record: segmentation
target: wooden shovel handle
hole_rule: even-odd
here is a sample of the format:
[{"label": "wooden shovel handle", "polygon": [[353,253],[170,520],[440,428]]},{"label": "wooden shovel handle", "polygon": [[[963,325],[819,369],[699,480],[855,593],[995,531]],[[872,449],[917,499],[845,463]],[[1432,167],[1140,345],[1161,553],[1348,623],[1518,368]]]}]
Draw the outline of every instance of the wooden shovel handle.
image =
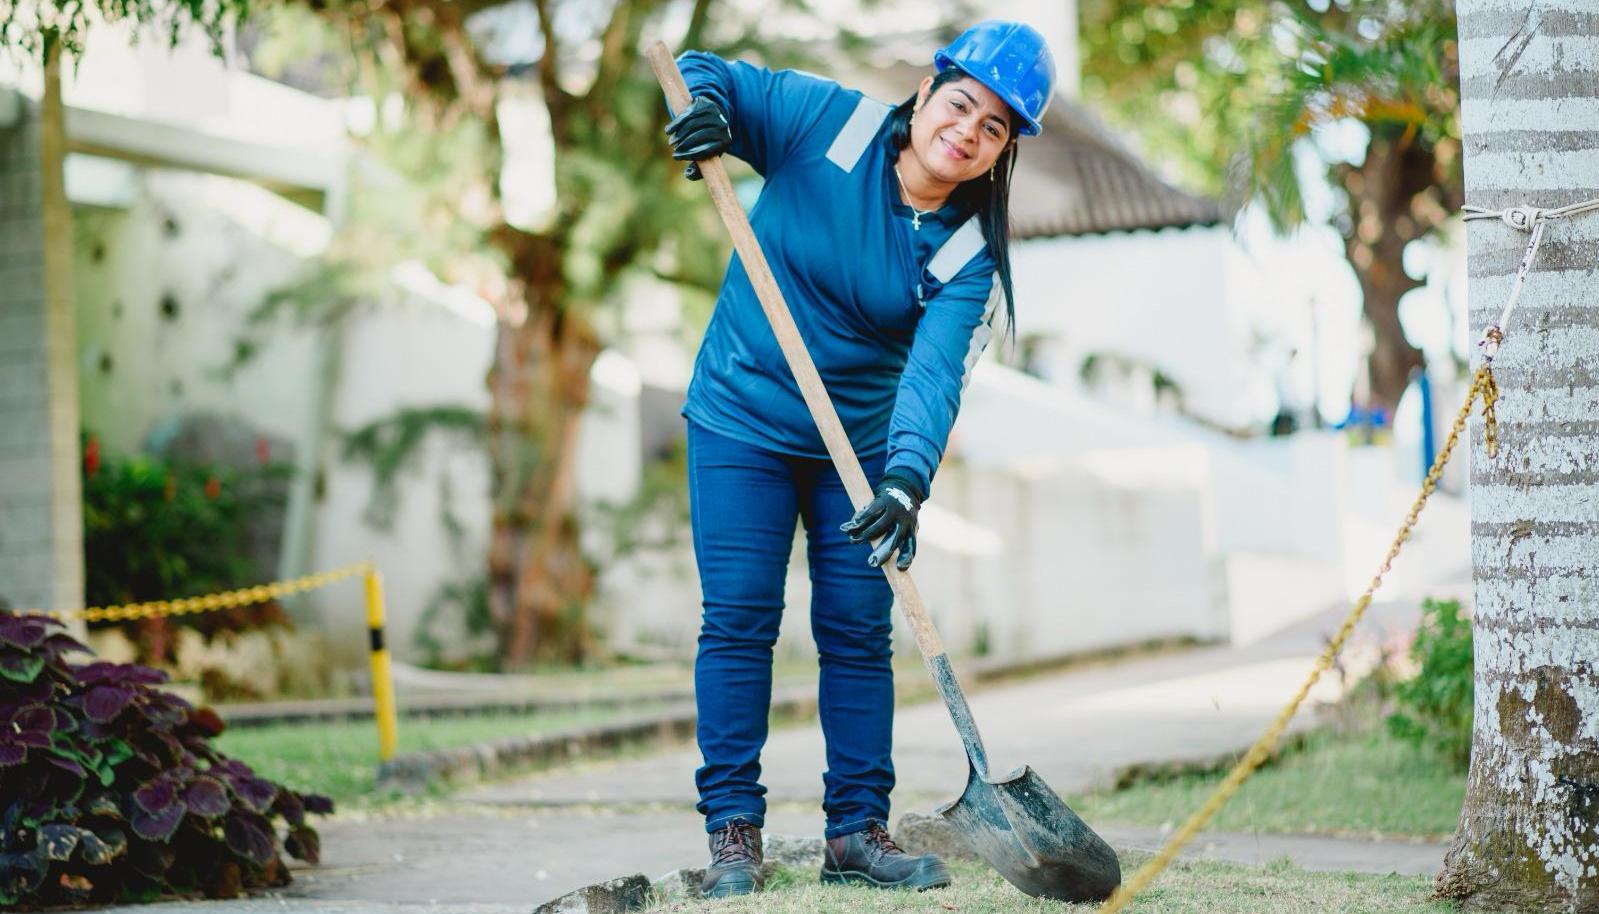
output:
[{"label": "wooden shovel handle", "polygon": [[[699,167],[716,207],[733,240],[735,248],[834,463],[857,510],[869,503],[874,494],[867,480],[741,206],[720,157],[699,161]],[[942,640],[928,616],[910,574],[898,570],[892,558],[881,565],[922,654],[929,664],[946,653]],[[661,41],[648,46],[647,56],[674,112],[691,105],[691,96],[672,55]]]}]

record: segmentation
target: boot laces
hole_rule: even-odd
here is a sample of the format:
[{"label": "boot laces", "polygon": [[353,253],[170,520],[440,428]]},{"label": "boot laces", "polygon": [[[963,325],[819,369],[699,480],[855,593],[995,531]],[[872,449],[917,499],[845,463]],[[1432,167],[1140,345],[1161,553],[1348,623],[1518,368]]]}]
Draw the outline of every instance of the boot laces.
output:
[{"label": "boot laces", "polygon": [[866,828],[866,835],[869,843],[875,846],[879,856],[891,854],[903,854],[904,852],[893,840],[884,826],[880,823],[874,821]]},{"label": "boot laces", "polygon": [[755,856],[751,839],[753,827],[741,822],[735,821],[730,823],[718,832],[718,845],[714,856],[713,865],[722,865],[736,862],[753,861]]}]

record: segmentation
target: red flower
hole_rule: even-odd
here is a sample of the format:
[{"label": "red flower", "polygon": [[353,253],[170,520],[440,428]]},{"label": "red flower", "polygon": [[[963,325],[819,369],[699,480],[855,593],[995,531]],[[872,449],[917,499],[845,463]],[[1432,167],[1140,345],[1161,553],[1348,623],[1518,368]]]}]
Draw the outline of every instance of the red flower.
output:
[{"label": "red flower", "polygon": [[206,481],[204,488],[205,496],[209,499],[216,499],[221,493],[221,482],[215,477],[209,477]]},{"label": "red flower", "polygon": [[258,437],[255,442],[255,456],[259,464],[264,465],[268,464],[270,460],[270,445],[268,440],[263,437]]},{"label": "red flower", "polygon": [[101,464],[101,454],[98,439],[91,435],[84,444],[83,461],[85,474],[90,477],[96,475]]}]

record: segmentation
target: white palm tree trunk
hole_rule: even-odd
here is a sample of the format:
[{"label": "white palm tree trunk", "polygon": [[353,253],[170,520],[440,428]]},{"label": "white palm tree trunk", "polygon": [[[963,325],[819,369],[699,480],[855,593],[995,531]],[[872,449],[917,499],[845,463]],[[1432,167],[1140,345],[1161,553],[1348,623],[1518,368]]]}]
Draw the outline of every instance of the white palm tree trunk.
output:
[{"label": "white palm tree trunk", "polygon": [[[1468,907],[1540,911],[1599,911],[1599,216],[1598,212],[1550,223],[1494,366],[1501,388],[1498,457],[1486,456],[1480,420],[1473,425],[1471,513],[1475,587],[1475,725],[1467,794],[1456,835],[1437,885],[1439,895],[1460,899]],[[1458,0],[1467,200],[1494,209],[1522,205],[1552,208],[1599,196],[1599,0]],[[1496,319],[1507,299],[1528,235],[1494,220],[1469,222],[1469,300],[1474,333]]]}]

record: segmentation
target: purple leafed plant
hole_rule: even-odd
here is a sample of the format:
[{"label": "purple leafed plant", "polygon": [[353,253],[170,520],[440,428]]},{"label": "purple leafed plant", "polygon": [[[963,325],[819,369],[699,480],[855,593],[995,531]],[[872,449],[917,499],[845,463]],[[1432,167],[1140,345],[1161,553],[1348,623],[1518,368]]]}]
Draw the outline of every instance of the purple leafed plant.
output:
[{"label": "purple leafed plant", "polygon": [[332,801],[319,795],[299,794],[255,775],[248,765],[219,753],[211,742],[225,727],[215,712],[158,689],[166,674],[146,667],[97,661],[75,665],[64,655],[88,650],[47,617],[19,615],[0,610],[0,909],[150,900],[171,895],[230,897],[247,888],[284,884],[291,880],[279,847],[293,857],[315,863],[320,838],[305,816],[332,812]]}]

